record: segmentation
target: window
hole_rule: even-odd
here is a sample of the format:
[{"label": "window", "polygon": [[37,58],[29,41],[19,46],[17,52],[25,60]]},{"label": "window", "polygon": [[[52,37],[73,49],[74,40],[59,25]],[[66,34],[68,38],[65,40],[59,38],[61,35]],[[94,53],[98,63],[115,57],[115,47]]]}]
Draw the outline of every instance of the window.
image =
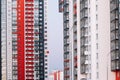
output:
[{"label": "window", "polygon": [[98,32],[96,35],[96,40],[98,40]]},{"label": "window", "polygon": [[98,49],[98,43],[96,43],[96,49]]},{"label": "window", "polygon": [[97,72],[97,80],[99,77],[99,72]]},{"label": "window", "polygon": [[96,30],[98,30],[98,24],[96,24]]},{"label": "window", "polygon": [[98,11],[98,5],[96,5],[96,11]]},{"label": "window", "polygon": [[96,13],[96,20],[98,20],[98,15]]}]

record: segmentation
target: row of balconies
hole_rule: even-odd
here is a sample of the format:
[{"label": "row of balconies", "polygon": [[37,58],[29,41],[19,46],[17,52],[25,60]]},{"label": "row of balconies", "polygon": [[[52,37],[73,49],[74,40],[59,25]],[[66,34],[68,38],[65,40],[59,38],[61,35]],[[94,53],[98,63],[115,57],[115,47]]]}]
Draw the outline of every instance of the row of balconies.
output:
[{"label": "row of balconies", "polygon": [[119,23],[118,18],[119,18],[118,14],[119,16],[119,9],[118,11],[119,5],[119,0],[110,0],[110,4],[111,16],[110,14],[111,18],[110,16],[111,22],[111,28],[110,26],[111,32],[111,70],[114,71],[120,70],[120,63],[119,56],[120,58],[119,51],[119,30],[118,32]]}]

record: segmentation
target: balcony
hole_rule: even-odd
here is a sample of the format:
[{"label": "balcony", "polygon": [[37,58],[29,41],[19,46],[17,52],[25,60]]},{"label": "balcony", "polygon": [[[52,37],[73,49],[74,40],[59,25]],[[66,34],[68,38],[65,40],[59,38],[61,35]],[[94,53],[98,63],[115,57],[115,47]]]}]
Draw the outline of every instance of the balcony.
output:
[{"label": "balcony", "polygon": [[77,41],[77,35],[74,35],[74,41]]},{"label": "balcony", "polygon": [[69,32],[68,31],[64,33],[64,38],[68,38],[69,36]]},{"label": "balcony", "polygon": [[64,17],[64,22],[68,22],[69,20],[69,18],[68,17]]},{"label": "balcony", "polygon": [[110,26],[111,31],[113,31],[118,30],[118,26],[112,25],[114,23],[111,23],[111,28]]},{"label": "balcony", "polygon": [[111,54],[111,60],[115,61],[113,60],[119,60],[119,55],[120,57],[119,52],[115,51],[112,51]]},{"label": "balcony", "polygon": [[65,16],[68,12],[69,14],[69,10],[66,6],[64,9],[64,14]]},{"label": "balcony", "polygon": [[64,0],[64,6],[69,5],[69,0]]},{"label": "balcony", "polygon": [[69,43],[69,40],[65,40],[64,43],[64,45],[69,45],[70,41]]},{"label": "balcony", "polygon": [[78,70],[74,69],[74,75],[77,75],[77,71]]},{"label": "balcony", "polygon": [[118,50],[118,46],[112,46],[111,49],[111,51]]},{"label": "balcony", "polygon": [[64,53],[69,53],[69,50],[64,50]]},{"label": "balcony", "polygon": [[115,41],[118,40],[118,35],[111,35],[111,41]]},{"label": "balcony", "polygon": [[111,69],[112,71],[116,71],[120,70],[120,65],[119,60],[115,61],[111,61]]},{"label": "balcony", "polygon": [[111,15],[111,21],[115,21],[118,20],[118,14],[114,15],[116,16]]},{"label": "balcony", "polygon": [[[110,6],[110,10],[112,11],[116,9],[118,9],[118,8],[117,4],[111,3]],[[118,4],[119,4],[119,3],[118,2]]]},{"label": "balcony", "polygon": [[81,57],[81,65],[84,65],[85,63],[85,56],[83,54]]},{"label": "balcony", "polygon": [[81,2],[80,10],[81,9],[80,11],[82,11],[86,9],[88,9],[88,2],[86,0],[85,2]]},{"label": "balcony", "polygon": [[81,20],[84,19],[88,18],[88,14],[86,13],[84,14],[82,14],[80,18]]},{"label": "balcony", "polygon": [[73,48],[75,49],[73,50],[77,50],[77,45],[74,44]]},{"label": "balcony", "polygon": [[64,62],[69,62],[69,59],[64,59]]},{"label": "balcony", "polygon": [[85,74],[85,66],[83,65],[81,65],[81,74]]}]

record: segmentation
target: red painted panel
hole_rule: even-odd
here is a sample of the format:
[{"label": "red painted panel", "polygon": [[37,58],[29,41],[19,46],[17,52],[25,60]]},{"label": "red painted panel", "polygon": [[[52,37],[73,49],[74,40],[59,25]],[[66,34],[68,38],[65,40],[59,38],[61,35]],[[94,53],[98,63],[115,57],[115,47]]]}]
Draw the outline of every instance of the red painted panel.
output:
[{"label": "red painted panel", "polygon": [[54,80],[57,80],[57,73],[55,71],[54,76]]},{"label": "red painted panel", "polygon": [[33,4],[25,4],[25,6],[33,6]]},{"label": "red painted panel", "polygon": [[120,71],[116,71],[116,80],[120,80]]},{"label": "red painted panel", "polygon": [[58,80],[60,80],[60,71],[58,71]]},{"label": "red painted panel", "polygon": [[35,54],[26,54],[26,56],[33,56]]},{"label": "red painted panel", "polygon": [[24,0],[17,0],[17,32],[18,30],[17,35],[17,42],[18,46],[17,44],[18,49],[17,53],[18,51],[18,59],[17,57],[18,63],[17,62],[18,65],[18,80],[25,80],[25,70],[24,66],[25,68],[24,61],[25,63],[24,56]]},{"label": "red painted panel", "polygon": [[35,59],[33,58],[26,58],[26,60],[33,61]]}]

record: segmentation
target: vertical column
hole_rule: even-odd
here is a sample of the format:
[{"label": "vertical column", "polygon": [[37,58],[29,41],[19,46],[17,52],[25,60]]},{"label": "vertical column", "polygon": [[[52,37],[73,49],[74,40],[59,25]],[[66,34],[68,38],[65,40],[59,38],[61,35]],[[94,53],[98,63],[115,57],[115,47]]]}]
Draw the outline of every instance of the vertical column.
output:
[{"label": "vertical column", "polygon": [[[6,6],[7,8],[6,4],[7,4],[6,0],[1,0],[1,29],[2,27],[1,34],[2,39],[1,37],[2,44],[1,42],[2,48],[1,46],[1,51],[2,55],[1,53],[2,61],[2,80],[6,80],[8,78],[6,77],[7,75],[6,71],[7,73],[6,69],[7,71],[6,67],[7,69],[6,62],[7,61],[6,58],[7,49],[6,51],[7,48],[6,45],[7,45],[6,40],[6,36],[7,32],[6,34],[7,30],[6,28],[7,24],[6,26],[7,21],[6,20],[7,15],[6,12],[7,14],[6,8],[7,10]],[[3,15],[3,13],[4,13],[4,14]],[[3,35],[3,33],[4,33],[4,34]]]},{"label": "vertical column", "polygon": [[[0,79],[2,79],[1,75],[2,77],[2,66],[1,68],[2,64],[1,65],[2,62],[2,57],[1,59],[2,55],[1,57],[2,52],[0,47]],[[2,37],[1,33],[1,12],[0,14],[0,41],[2,42],[1,37]],[[1,0],[0,1],[0,13],[2,10],[1,9]],[[1,46],[1,42],[0,42],[0,44]]]},{"label": "vertical column", "polygon": [[110,24],[111,22],[110,26],[110,30],[111,36],[110,34],[111,38],[111,71],[115,72],[116,78],[116,80],[120,80],[120,53],[119,55],[120,48],[120,44],[119,46],[120,40],[119,35],[120,31],[119,24],[119,0],[110,0]]},{"label": "vertical column", "polygon": [[47,4],[48,0],[44,0],[44,65],[45,63],[44,68],[44,72],[45,70],[44,75],[45,76],[44,80],[48,80],[48,57],[49,53],[47,45],[48,44],[47,41],[47,10],[48,12],[47,8]]},{"label": "vertical column", "polygon": [[17,58],[18,62],[18,80],[25,80],[25,70],[24,66],[25,68],[24,61],[25,63],[24,56],[24,0],[17,0],[17,40],[18,54],[18,60]]},{"label": "vertical column", "polygon": [[40,76],[39,80],[44,80],[45,76],[44,77],[45,71],[44,73],[45,69],[44,71],[44,64],[45,66],[44,61],[44,52],[45,54],[44,49],[44,0],[39,0],[39,4],[40,2],[39,7],[39,75],[40,73],[39,78]]},{"label": "vertical column", "polygon": [[34,80],[35,79],[34,76],[34,41],[33,43],[34,39],[34,33],[33,35],[34,31],[33,32],[34,24],[33,26],[34,22],[33,20],[34,20],[33,16],[34,18],[34,7],[33,9],[34,5],[34,0],[25,0],[25,51],[26,57],[25,55],[25,60],[26,64],[25,62],[26,66],[25,64],[26,68],[25,70],[26,72],[25,76],[26,74],[26,80]]},{"label": "vertical column", "polygon": [[12,80],[12,19],[11,21],[12,17],[12,0],[7,0],[7,46],[6,44],[7,48],[7,80]]}]

